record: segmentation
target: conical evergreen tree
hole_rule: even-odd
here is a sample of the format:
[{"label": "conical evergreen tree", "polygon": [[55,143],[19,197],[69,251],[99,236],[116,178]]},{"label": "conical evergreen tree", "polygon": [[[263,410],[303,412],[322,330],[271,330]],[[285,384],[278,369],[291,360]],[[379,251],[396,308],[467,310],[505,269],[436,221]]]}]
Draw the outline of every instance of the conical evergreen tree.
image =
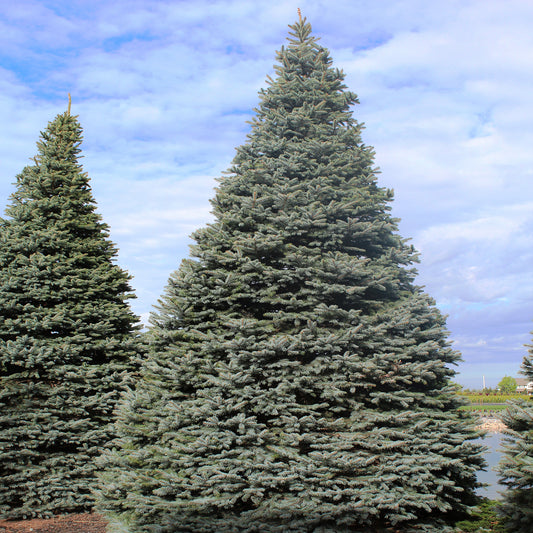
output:
[{"label": "conical evergreen tree", "polygon": [[119,391],[125,387],[138,351],[137,319],[125,301],[131,297],[130,276],[115,264],[116,248],[109,239],[108,227],[97,213],[88,178],[79,163],[82,130],[77,119],[68,111],[57,116],[41,135],[35,164],[27,167],[17,176],[16,189],[6,210],[7,219],[0,219],[0,515],[5,518],[40,516],[86,510],[94,505],[91,490],[95,481],[95,458],[114,435],[113,418]]},{"label": "conical evergreen tree", "polygon": [[392,192],[377,186],[372,149],[364,145],[350,108],[357,98],[343,86],[343,73],[333,67],[327,50],[318,44],[308,23],[302,19],[293,26],[288,46],[280,49],[276,77],[263,92],[247,143],[239,147],[231,169],[221,181],[213,202],[216,221],[195,233],[192,254],[172,276],[151,322],[151,353],[136,391],[130,392],[119,414],[122,446],[108,457],[108,471],[103,479],[100,505],[118,530],[128,524],[131,531],[198,532],[302,532],[381,531],[390,526],[440,532],[473,501],[477,469],[483,464],[480,447],[471,442],[477,435],[470,416],[457,410],[460,401],[449,384],[459,355],[450,348],[444,321],[431,299],[413,284],[415,252],[397,233],[397,221],[389,215]]},{"label": "conical evergreen tree", "polygon": [[[503,502],[500,508],[509,530],[515,533],[531,533],[533,526],[533,401],[525,399],[510,401],[508,408],[504,413],[502,418],[508,428],[503,445],[504,452],[499,465],[500,483],[507,487],[503,494]],[[521,372],[533,381],[533,345],[529,345],[529,354],[524,359]]]}]

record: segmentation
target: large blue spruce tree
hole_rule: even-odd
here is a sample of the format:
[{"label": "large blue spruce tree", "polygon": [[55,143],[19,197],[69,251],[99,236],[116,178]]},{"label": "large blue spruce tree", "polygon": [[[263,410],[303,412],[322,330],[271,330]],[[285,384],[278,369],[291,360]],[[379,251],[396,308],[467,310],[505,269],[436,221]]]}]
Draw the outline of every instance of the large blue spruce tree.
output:
[{"label": "large blue spruce tree", "polygon": [[102,477],[100,505],[114,524],[111,530],[182,532],[303,532],[384,531],[393,526],[440,533],[473,502],[477,470],[483,464],[472,419],[458,410],[460,403],[450,383],[459,355],[450,348],[444,320],[431,299],[414,284],[416,253],[397,233],[397,220],[390,216],[391,191],[377,186],[372,149],[361,142],[361,127],[349,109],[358,99],[343,85],[343,73],[334,67],[327,50],[318,44],[304,18],[291,27],[290,43],[279,51],[275,77],[262,92],[248,139],[237,151],[232,167],[221,180],[213,202],[215,222],[196,232],[191,255],[172,276],[152,320],[149,335],[151,351],[138,387],[128,393],[119,414],[120,447],[108,456],[108,472]]},{"label": "large blue spruce tree", "polygon": [[78,120],[68,111],[57,116],[42,133],[34,163],[17,175],[16,189],[6,210],[7,217],[0,220],[0,514],[1,518],[42,517],[91,509],[94,501],[91,490],[95,482],[96,458],[114,435],[114,411],[120,392],[129,381],[139,349],[137,320],[126,301],[132,296],[128,274],[115,264],[116,248],[109,239],[108,227],[97,213],[88,178],[79,162],[82,130]]}]

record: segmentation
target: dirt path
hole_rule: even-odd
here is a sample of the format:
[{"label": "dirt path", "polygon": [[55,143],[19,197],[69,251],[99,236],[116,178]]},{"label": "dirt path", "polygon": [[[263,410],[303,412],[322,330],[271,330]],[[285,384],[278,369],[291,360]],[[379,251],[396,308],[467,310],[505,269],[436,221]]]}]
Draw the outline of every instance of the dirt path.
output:
[{"label": "dirt path", "polygon": [[106,522],[100,515],[94,514],[78,514],[74,515],[60,516],[49,519],[36,519],[16,521],[4,521],[0,520],[0,533],[105,533],[106,529]]}]

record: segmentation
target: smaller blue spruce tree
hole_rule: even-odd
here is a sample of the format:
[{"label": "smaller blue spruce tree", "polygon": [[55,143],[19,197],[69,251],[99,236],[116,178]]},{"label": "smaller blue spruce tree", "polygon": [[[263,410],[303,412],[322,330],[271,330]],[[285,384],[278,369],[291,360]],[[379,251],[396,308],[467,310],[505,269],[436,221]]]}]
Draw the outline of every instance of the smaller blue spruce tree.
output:
[{"label": "smaller blue spruce tree", "polygon": [[78,120],[68,111],[57,116],[42,133],[34,163],[17,176],[16,189],[6,210],[6,218],[0,220],[0,516],[4,518],[41,517],[88,510],[93,506],[92,488],[95,482],[95,459],[115,434],[113,423],[115,406],[120,392],[129,381],[139,349],[137,319],[128,306],[127,299],[133,296],[129,283],[130,276],[114,263],[117,252],[109,237],[108,227],[97,213],[88,177],[79,163],[82,130]]}]

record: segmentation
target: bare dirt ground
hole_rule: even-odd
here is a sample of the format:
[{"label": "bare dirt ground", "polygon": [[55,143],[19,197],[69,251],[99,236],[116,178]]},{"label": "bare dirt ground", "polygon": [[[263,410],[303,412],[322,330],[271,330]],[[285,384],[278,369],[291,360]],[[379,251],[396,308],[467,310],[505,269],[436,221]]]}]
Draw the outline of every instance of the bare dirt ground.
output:
[{"label": "bare dirt ground", "polygon": [[49,519],[35,519],[16,521],[6,521],[0,520],[0,533],[105,533],[106,529],[106,523],[103,517],[94,513],[88,514],[83,514],[60,516]]}]

